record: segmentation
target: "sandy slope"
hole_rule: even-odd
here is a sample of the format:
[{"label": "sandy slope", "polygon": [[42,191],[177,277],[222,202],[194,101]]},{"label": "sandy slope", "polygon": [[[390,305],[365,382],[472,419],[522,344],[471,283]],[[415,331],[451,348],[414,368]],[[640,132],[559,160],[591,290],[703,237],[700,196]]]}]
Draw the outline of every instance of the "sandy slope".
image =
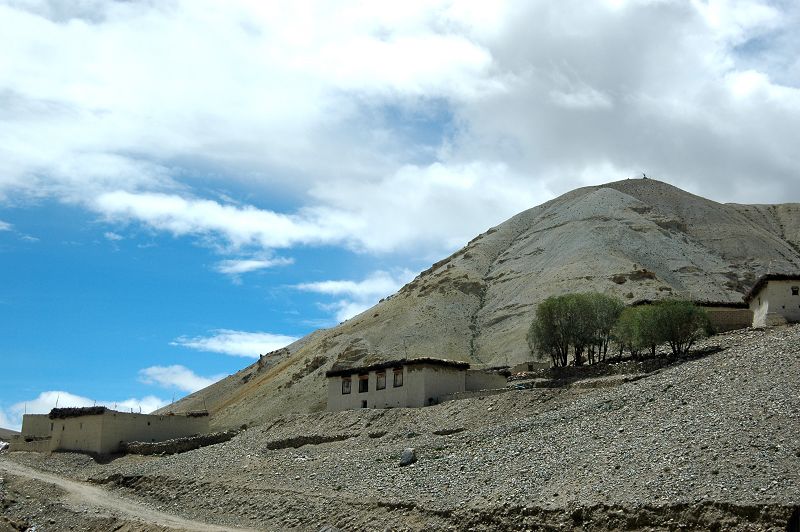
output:
[{"label": "sandy slope", "polygon": [[[328,525],[340,530],[698,530],[781,531],[800,522],[800,325],[763,331],[745,330],[710,338],[706,343],[722,350],[608,386],[521,390],[479,399],[456,401],[421,409],[361,410],[286,416],[266,426],[250,428],[228,442],[165,458],[126,456],[104,465],[78,454],[11,453],[6,459],[60,475],[93,479],[126,498],[171,509],[189,519],[269,530],[322,530]],[[415,448],[418,462],[400,468],[399,455],[406,446]]]}]

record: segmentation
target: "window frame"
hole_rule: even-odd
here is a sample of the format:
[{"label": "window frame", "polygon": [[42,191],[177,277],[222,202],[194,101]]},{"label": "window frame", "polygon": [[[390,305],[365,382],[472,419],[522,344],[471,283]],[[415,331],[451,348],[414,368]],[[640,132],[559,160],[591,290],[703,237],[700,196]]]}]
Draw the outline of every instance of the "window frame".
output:
[{"label": "window frame", "polygon": [[386,387],[386,372],[384,371],[378,371],[380,372],[376,372],[376,390],[384,390]]},{"label": "window frame", "polygon": [[342,395],[347,395],[351,393],[352,389],[352,381],[351,377],[347,376],[349,377],[343,377],[341,381],[342,383],[341,390],[342,388]]},{"label": "window frame", "polygon": [[[358,393],[368,393],[369,389],[369,376],[368,374],[366,375],[358,375],[359,381]],[[363,385],[361,384],[364,383]]]},{"label": "window frame", "polygon": [[800,286],[792,286],[791,288],[791,292],[792,296],[796,296],[800,295]]},{"label": "window frame", "polygon": [[[403,374],[403,368],[394,368],[393,373],[393,388],[402,387],[404,379]],[[399,375],[399,380],[398,378]]]}]

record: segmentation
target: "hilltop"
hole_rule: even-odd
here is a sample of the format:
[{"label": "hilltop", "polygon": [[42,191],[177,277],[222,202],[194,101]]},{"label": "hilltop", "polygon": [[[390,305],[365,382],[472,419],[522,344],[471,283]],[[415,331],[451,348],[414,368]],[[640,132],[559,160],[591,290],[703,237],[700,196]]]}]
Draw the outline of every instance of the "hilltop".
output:
[{"label": "hilltop", "polygon": [[675,296],[699,301],[737,303],[760,275],[769,272],[800,272],[800,204],[766,205],[721,204],[689,193],[661,181],[636,179],[577,189],[518,215],[476,237],[456,253],[432,265],[399,291],[363,313],[331,329],[316,332],[213,385],[162,410],[182,411],[209,408],[213,425],[220,428],[264,423],[282,414],[319,411],[325,408],[325,373],[334,363],[361,364],[405,356],[428,356],[468,361],[479,366],[515,364],[532,358],[524,337],[539,302],[550,295],[579,291],[599,291],[618,296],[626,302]]}]

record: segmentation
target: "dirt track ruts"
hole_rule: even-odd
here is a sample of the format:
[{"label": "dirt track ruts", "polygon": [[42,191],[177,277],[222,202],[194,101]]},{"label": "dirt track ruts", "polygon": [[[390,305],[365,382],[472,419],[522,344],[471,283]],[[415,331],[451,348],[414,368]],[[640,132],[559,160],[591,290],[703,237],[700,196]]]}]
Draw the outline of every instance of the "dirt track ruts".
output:
[{"label": "dirt track ruts", "polygon": [[67,479],[6,460],[0,459],[0,471],[10,475],[23,477],[55,485],[67,492],[67,500],[76,503],[81,503],[110,510],[120,514],[122,518],[143,522],[149,524],[183,530],[188,530],[202,532],[249,531],[254,529],[233,528],[229,526],[219,526],[197,521],[186,519],[150,508],[142,504],[125,499],[106,490],[95,486]]}]

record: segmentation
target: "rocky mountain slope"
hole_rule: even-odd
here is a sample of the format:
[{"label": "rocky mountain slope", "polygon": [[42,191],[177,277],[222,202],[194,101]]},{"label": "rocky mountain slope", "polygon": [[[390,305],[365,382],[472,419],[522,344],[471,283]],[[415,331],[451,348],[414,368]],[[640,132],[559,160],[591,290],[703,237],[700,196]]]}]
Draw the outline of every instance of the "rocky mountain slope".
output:
[{"label": "rocky mountain slope", "polygon": [[264,422],[282,413],[315,411],[325,408],[325,372],[336,362],[358,364],[407,356],[427,356],[465,360],[477,365],[509,365],[532,358],[524,337],[539,302],[550,295],[579,291],[600,291],[618,296],[628,302],[674,296],[713,302],[739,302],[758,277],[767,272],[800,272],[800,204],[770,205],[744,205],[722,204],[693,195],[660,181],[636,179],[577,189],[522,213],[476,237],[462,249],[429,268],[395,294],[365,312],[332,329],[319,331],[243,370],[164,409],[179,411],[208,408],[217,428]]},{"label": "rocky mountain slope", "polygon": [[[121,505],[97,507],[80,504],[19,472],[20,464],[101,487],[124,500],[151,509],[136,514],[170,513],[201,523],[268,530],[652,530],[797,530],[800,524],[800,324],[765,330],[741,330],[707,339],[701,347],[717,346],[718,352],[647,373],[630,373],[628,380],[609,387],[602,379],[588,379],[565,387],[528,389],[416,409],[364,410],[284,416],[262,426],[249,428],[228,442],[170,456],[125,456],[103,464],[81,454],[1,453],[0,511],[16,522],[46,530],[84,529],[95,519],[94,530],[116,529],[132,516],[114,513]],[[404,448],[414,448],[417,462],[402,468],[398,461]]]},{"label": "rocky mountain slope", "polygon": [[11,437],[15,435],[19,434],[19,432],[8,429],[0,428],[0,441],[10,441]]}]

